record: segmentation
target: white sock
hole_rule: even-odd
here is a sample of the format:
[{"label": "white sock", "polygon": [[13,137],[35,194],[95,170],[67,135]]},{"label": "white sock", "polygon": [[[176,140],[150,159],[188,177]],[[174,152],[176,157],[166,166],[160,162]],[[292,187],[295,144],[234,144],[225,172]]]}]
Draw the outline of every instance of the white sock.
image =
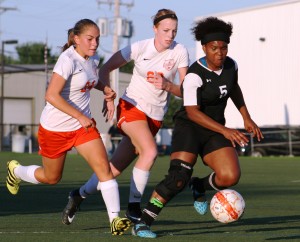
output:
[{"label": "white sock", "polygon": [[79,190],[79,195],[80,193],[81,197],[86,198],[88,195],[95,194],[98,192],[97,188],[99,180],[95,173],[93,173],[89,180],[82,186],[81,186]]},{"label": "white sock", "polygon": [[148,171],[141,170],[135,167],[134,166],[132,173],[131,181],[130,186],[129,203],[138,202],[140,203],[146,186],[150,175],[150,172]]},{"label": "white sock", "polygon": [[29,166],[25,166],[19,165],[21,166],[17,166],[14,170],[14,173],[16,177],[24,181],[35,184],[39,184],[40,182],[35,178],[34,174],[36,169],[40,167],[40,166],[33,165]]},{"label": "white sock", "polygon": [[98,189],[101,190],[102,196],[106,206],[109,218],[110,224],[113,220],[113,219],[119,216],[120,208],[120,202],[118,185],[117,181],[114,179],[103,182],[101,182],[99,181],[98,185]]}]

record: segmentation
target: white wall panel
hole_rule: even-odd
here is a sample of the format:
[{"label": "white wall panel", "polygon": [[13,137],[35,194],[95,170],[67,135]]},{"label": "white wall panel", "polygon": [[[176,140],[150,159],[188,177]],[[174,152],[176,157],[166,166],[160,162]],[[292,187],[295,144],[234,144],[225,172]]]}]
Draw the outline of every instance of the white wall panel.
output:
[{"label": "white wall panel", "polygon": [[[238,62],[239,70],[239,81],[245,97],[248,108],[253,118],[260,126],[277,125],[300,125],[300,111],[299,107],[300,99],[300,77],[299,73],[300,67],[300,1],[285,1],[285,2],[258,7],[234,12],[214,15],[233,24],[233,33],[229,47],[229,55]],[[230,101],[226,114],[227,124],[232,127],[243,127],[242,119]],[[197,51],[196,56],[198,57],[202,56],[200,42],[196,46]],[[265,41],[261,41],[260,38],[265,38]]]}]

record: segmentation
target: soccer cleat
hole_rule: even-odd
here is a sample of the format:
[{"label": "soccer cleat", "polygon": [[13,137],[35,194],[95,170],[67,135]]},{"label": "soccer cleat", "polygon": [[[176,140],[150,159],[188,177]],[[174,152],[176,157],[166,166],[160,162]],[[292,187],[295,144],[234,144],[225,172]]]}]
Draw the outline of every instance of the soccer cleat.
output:
[{"label": "soccer cleat", "polygon": [[75,215],[80,206],[80,205],[84,199],[84,198],[81,197],[79,193],[79,189],[78,189],[71,191],[68,198],[69,200],[67,205],[64,209],[62,213],[62,223],[68,225],[70,225],[73,221],[75,217]]},{"label": "soccer cleat", "polygon": [[194,200],[194,207],[197,212],[201,215],[205,215],[207,213],[208,209],[208,203],[206,199],[205,193],[201,193],[196,190],[193,184],[198,178],[194,177],[192,177],[189,183],[189,186],[192,191]]},{"label": "soccer cleat", "polygon": [[201,215],[205,215],[207,213],[208,207],[208,202],[206,201],[202,202],[194,201],[194,207],[197,212]]},{"label": "soccer cleat", "polygon": [[134,222],[134,224],[139,222],[141,218],[142,213],[140,209],[138,210],[130,210],[128,208],[125,214],[125,218],[126,216],[133,224]]},{"label": "soccer cleat", "polygon": [[20,166],[19,162],[15,160],[12,160],[7,162],[7,166],[8,174],[6,178],[6,184],[7,188],[11,194],[15,195],[18,193],[19,189],[19,184],[21,181],[21,179],[19,179],[15,176],[14,171],[15,168],[19,166]]},{"label": "soccer cleat", "polygon": [[140,222],[136,224],[135,224],[132,229],[132,235],[137,236],[143,238],[155,238],[157,237],[156,233],[155,233],[151,231],[149,226],[141,222]]},{"label": "soccer cleat", "polygon": [[112,235],[121,235],[127,230],[130,228],[131,222],[129,219],[125,218],[115,217],[117,218],[114,218],[110,226],[111,226],[111,231]]}]

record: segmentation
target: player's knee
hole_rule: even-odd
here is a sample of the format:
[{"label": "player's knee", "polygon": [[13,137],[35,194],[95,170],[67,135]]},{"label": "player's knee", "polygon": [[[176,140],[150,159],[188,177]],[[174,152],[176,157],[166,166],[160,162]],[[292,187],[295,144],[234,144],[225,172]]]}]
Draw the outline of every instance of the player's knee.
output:
[{"label": "player's knee", "polygon": [[228,187],[236,185],[239,181],[241,175],[240,171],[232,171],[228,172],[225,172],[220,174],[219,179],[222,183],[223,184],[219,184],[224,187]]},{"label": "player's knee", "polygon": [[166,200],[168,201],[170,200],[179,193],[183,190],[188,183],[191,177],[193,170],[193,165],[183,161],[176,159],[171,161],[170,167],[168,171],[168,174],[163,181],[158,184],[155,189],[156,192]]},{"label": "player's knee", "polygon": [[138,150],[138,151],[140,158],[140,159],[147,160],[151,161],[152,163],[156,158],[158,153],[156,144],[155,146],[149,147],[145,148],[147,149],[142,149]]}]

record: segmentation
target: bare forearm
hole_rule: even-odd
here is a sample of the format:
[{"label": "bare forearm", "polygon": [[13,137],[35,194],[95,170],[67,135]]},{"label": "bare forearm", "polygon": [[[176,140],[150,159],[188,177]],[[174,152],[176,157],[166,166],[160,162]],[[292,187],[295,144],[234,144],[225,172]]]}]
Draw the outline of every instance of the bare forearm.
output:
[{"label": "bare forearm", "polygon": [[68,103],[65,99],[60,96],[62,95],[47,95],[45,99],[46,99],[47,103],[48,102],[56,108],[65,113],[69,115],[74,118],[78,119],[82,114],[80,111]]},{"label": "bare forearm", "polygon": [[166,91],[173,94],[174,95],[178,97],[182,97],[182,94],[180,89],[180,85],[177,85],[173,83],[169,82],[167,82],[165,90]]},{"label": "bare forearm", "polygon": [[240,107],[239,112],[240,112],[243,119],[244,120],[251,119],[251,117],[245,104],[244,106]]},{"label": "bare forearm", "polygon": [[[223,125],[217,122],[202,112],[201,111],[197,111],[193,110],[195,111],[187,111],[188,116],[190,120],[191,120],[197,124],[202,126],[210,130],[223,134],[226,127]],[[187,110],[190,107],[186,107]]]}]

